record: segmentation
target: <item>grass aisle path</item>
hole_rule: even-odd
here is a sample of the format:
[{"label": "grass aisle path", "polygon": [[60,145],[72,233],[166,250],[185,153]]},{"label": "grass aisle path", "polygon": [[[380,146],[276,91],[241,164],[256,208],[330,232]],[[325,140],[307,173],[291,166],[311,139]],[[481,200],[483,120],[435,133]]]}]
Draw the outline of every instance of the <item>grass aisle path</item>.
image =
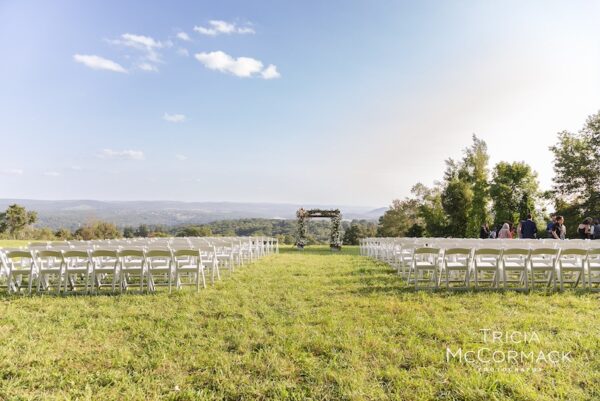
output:
[{"label": "grass aisle path", "polygon": [[[347,248],[339,255],[324,249],[311,248],[303,252],[287,249],[240,270],[198,295],[189,290],[173,294],[108,296],[52,296],[12,297],[0,294],[0,399],[282,399],[525,400],[600,400],[600,295],[571,292],[558,294],[472,293],[451,294],[408,291],[386,266],[357,256],[357,250]],[[487,345],[494,350],[571,351],[573,362],[537,371],[480,373],[475,368],[458,362],[446,363],[445,348],[477,349]],[[541,341],[528,344],[483,344],[481,334],[483,327],[508,332],[515,330],[537,333]]]}]

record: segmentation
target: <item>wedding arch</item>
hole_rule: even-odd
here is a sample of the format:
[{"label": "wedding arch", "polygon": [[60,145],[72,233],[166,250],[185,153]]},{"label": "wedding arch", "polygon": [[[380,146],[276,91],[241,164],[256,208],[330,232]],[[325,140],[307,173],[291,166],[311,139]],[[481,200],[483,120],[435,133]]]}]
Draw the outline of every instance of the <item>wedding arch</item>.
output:
[{"label": "wedding arch", "polygon": [[339,209],[328,210],[316,209],[307,209],[301,208],[296,212],[297,220],[297,230],[296,247],[303,249],[307,244],[307,220],[311,218],[331,218],[330,248],[336,250],[340,250],[342,245],[341,232],[340,234],[342,214]]}]

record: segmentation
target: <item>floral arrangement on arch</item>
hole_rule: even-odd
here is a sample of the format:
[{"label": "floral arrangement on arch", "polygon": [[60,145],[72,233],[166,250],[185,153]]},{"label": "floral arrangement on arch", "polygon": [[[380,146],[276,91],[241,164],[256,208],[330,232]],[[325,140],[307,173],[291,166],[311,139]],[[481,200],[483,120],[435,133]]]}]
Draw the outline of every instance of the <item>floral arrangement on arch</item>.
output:
[{"label": "floral arrangement on arch", "polygon": [[330,218],[331,222],[330,247],[333,249],[340,250],[342,245],[341,228],[342,215],[339,209],[330,210],[312,209],[307,210],[301,207],[296,213],[297,221],[297,231],[296,246],[301,249],[305,247],[308,243],[307,234],[307,219],[312,218]]}]

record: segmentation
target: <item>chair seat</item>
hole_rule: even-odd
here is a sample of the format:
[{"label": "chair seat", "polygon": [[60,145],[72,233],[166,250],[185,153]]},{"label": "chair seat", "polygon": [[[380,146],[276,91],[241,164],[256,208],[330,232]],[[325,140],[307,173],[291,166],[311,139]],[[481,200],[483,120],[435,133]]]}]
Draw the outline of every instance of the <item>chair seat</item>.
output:
[{"label": "chair seat", "polygon": [[446,265],[447,268],[466,269],[468,268],[468,265],[464,264],[466,263],[456,262],[447,262]]},{"label": "chair seat", "polygon": [[577,270],[581,270],[584,268],[582,263],[580,261],[579,263],[575,262],[564,262],[564,260],[561,264],[561,269],[566,270],[566,269],[573,270],[573,269]]},{"label": "chair seat", "polygon": [[200,265],[201,266],[191,265],[183,265],[185,266],[180,266],[175,270],[182,271],[194,271],[204,270],[204,266]]},{"label": "chair seat", "polygon": [[476,265],[477,269],[483,269],[487,270],[491,269],[495,269],[497,268],[497,264],[493,262],[478,262]]},{"label": "chair seat", "polygon": [[427,262],[416,262],[415,267],[419,269],[437,268],[437,265]]},{"label": "chair seat", "polygon": [[504,268],[507,269],[524,269],[527,267],[522,263],[518,262],[514,262],[506,261],[508,262],[504,262]]},{"label": "chair seat", "polygon": [[532,261],[532,266],[531,264],[532,269],[541,270],[552,270],[556,267],[553,264],[549,263],[543,263],[537,262],[539,263],[533,263]]}]

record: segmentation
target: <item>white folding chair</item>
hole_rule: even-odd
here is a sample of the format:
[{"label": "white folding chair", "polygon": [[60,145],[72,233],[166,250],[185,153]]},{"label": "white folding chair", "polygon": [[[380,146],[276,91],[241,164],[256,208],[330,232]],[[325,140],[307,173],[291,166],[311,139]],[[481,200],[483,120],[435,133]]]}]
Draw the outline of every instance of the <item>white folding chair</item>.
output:
[{"label": "white folding chair", "polygon": [[[440,248],[421,247],[414,250],[412,264],[410,271],[409,270],[408,282],[411,283],[411,272],[414,278],[415,289],[431,289],[438,288],[439,283],[438,279],[439,275]],[[421,288],[418,283],[429,283],[430,285]]]},{"label": "white folding chair", "polygon": [[88,250],[76,249],[63,251],[64,267],[64,273],[63,277],[64,283],[64,291],[67,292],[69,287],[72,291],[76,291],[79,280],[85,285],[85,293],[89,292],[91,283],[90,278],[92,271],[92,263],[89,252]]},{"label": "white folding chair", "polygon": [[39,293],[42,288],[45,292],[50,289],[52,285],[52,278],[56,279],[54,281],[56,292],[60,292],[60,290],[64,272],[64,259],[61,251],[53,250],[42,250],[35,252],[38,268],[38,273],[37,290]]},{"label": "white folding chair", "polygon": [[133,283],[135,279],[139,280],[139,288],[142,293],[145,274],[145,253],[142,247],[139,249],[123,249],[118,252],[119,260],[119,270],[121,290],[126,289]]},{"label": "white folding chair", "polygon": [[557,261],[559,253],[559,249],[551,248],[538,248],[530,250],[531,287],[534,289],[536,283],[542,283],[548,286],[552,285],[555,290],[557,285],[556,280]]},{"label": "white folding chair", "polygon": [[149,290],[153,292],[156,290],[156,286],[161,285],[168,286],[170,293],[172,289],[173,263],[173,256],[171,250],[165,249],[152,249],[147,251],[145,255],[147,272],[147,285]]},{"label": "white folding chair", "polygon": [[97,249],[92,251],[91,250],[92,268],[92,273],[91,278],[92,284],[91,286],[92,292],[95,292],[103,286],[109,284],[104,281],[111,278],[112,292],[114,292],[119,279],[119,258],[117,250],[101,249]]},{"label": "white folding chair", "polygon": [[588,285],[591,290],[599,290],[600,287],[593,288],[593,284],[600,284],[600,248],[593,249],[589,249],[587,257],[588,281]]},{"label": "white folding chair", "polygon": [[[200,289],[200,280],[202,280],[203,287],[206,288],[205,272],[205,268],[202,262],[202,257],[199,250],[183,249],[173,251],[173,257],[175,272],[175,277],[177,289],[179,289],[185,285],[195,285],[198,293]],[[183,280],[187,278],[187,283]]]},{"label": "white folding chair", "polygon": [[521,287],[517,286],[510,288],[517,290],[522,290],[529,291],[528,274],[528,267],[530,259],[530,252],[528,249],[512,248],[502,250],[502,270],[503,288],[505,289],[509,288],[508,284],[513,283],[522,285]]},{"label": "white folding chair", "polygon": [[7,283],[9,293],[19,292],[23,286],[23,280],[26,279],[28,293],[31,294],[33,282],[36,280],[38,272],[37,263],[31,251],[27,250],[15,250],[6,252],[5,256],[2,260],[7,276]]},{"label": "white folding chair", "polygon": [[[473,268],[475,288],[497,288],[499,284],[499,280],[501,271],[501,258],[502,252],[500,249],[488,248],[481,248],[479,249],[475,249],[473,255]],[[485,287],[480,287],[480,283],[489,283],[489,286]]]},{"label": "white folding chair", "polygon": [[472,250],[468,248],[449,248],[444,251],[443,261],[442,280],[445,275],[446,289],[450,289],[450,282],[463,284],[463,286],[455,287],[451,287],[454,289],[468,289],[470,285],[470,276],[471,258]]}]

